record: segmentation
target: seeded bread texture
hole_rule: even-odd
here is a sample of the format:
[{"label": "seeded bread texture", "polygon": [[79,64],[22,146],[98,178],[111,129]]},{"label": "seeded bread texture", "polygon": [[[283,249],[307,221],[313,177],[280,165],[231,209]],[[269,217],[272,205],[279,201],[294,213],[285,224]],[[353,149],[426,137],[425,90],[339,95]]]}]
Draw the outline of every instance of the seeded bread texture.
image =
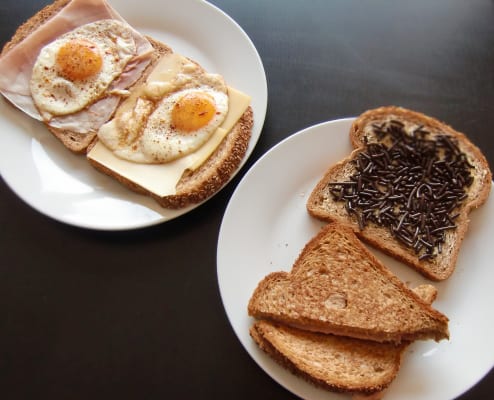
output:
[{"label": "seeded bread texture", "polygon": [[[404,342],[399,345],[388,343],[381,343],[338,336],[309,332],[264,320],[259,320],[254,322],[250,330],[250,335],[260,348],[280,364],[295,374],[315,385],[331,391],[344,392],[349,392],[354,395],[353,399],[381,399],[383,392],[395,378],[400,367],[404,351],[410,343]],[[430,285],[421,285],[412,290],[430,305],[437,296],[437,289]]]},{"label": "seeded bread texture", "polygon": [[[438,281],[448,278],[454,271],[461,245],[468,228],[470,212],[484,203],[490,192],[492,181],[492,175],[488,164],[483,154],[466,136],[447,125],[435,119],[413,111],[397,107],[382,107],[364,113],[355,120],[350,129],[350,141],[355,149],[348,157],[329,168],[313,190],[307,202],[307,208],[310,215],[325,221],[337,221],[352,228],[361,239],[380,250],[412,267],[429,279]],[[345,208],[345,203],[335,201],[329,192],[328,183],[347,181],[356,171],[354,161],[367,143],[374,143],[378,140],[365,128],[370,125],[378,123],[391,118],[400,121],[409,121],[423,126],[431,132],[432,138],[438,131],[457,139],[460,150],[467,155],[469,163],[473,166],[472,174],[474,178],[473,184],[467,190],[468,197],[459,211],[460,214],[455,221],[457,228],[446,233],[446,238],[440,254],[433,258],[420,260],[415,251],[399,242],[389,230],[373,223],[369,223],[362,231],[354,214],[350,216]]]},{"label": "seeded bread texture", "polygon": [[295,262],[290,272],[275,272],[268,275],[259,283],[248,304],[248,314],[259,319],[266,319],[301,329],[382,342],[393,342],[397,343],[419,339],[428,339],[441,340],[449,337],[447,317],[431,307],[408,288],[379,261],[359,240],[352,229],[337,223],[330,223],[324,227],[304,248]]}]

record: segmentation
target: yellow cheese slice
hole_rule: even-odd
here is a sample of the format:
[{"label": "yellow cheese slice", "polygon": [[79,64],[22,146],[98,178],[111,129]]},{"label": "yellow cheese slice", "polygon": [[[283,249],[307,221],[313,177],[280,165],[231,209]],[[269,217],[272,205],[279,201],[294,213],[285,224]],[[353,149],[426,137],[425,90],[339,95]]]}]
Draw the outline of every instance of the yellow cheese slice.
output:
[{"label": "yellow cheese slice", "polygon": [[189,169],[193,170],[199,167],[212,154],[223,139],[238,121],[250,104],[250,97],[236,89],[228,87],[229,103],[229,109],[226,117],[223,123],[206,143],[195,152],[184,157],[168,163],[162,164],[140,164],[124,160],[117,157],[105,145],[98,141],[93,147],[87,155],[87,157],[101,164],[107,168],[153,193],[161,197],[175,194],[177,184],[185,170]]}]

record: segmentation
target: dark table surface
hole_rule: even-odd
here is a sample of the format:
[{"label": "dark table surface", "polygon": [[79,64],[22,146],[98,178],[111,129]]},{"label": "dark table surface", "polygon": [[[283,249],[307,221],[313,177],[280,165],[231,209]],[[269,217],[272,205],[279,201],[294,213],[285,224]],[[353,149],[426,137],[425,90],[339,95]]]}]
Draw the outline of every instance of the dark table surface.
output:
[{"label": "dark table surface", "polygon": [[[0,398],[5,399],[45,398],[60,399],[94,399],[215,398],[258,399],[295,398],[265,374],[248,356],[233,333],[222,306],[216,278],[216,243],[223,214],[234,188],[254,161],[285,137],[318,122],[356,115],[375,106],[394,104],[418,110],[443,120],[469,135],[494,166],[494,3],[490,0],[424,0],[404,1],[312,0],[212,0],[241,25],[254,42],[263,61],[268,80],[269,104],[262,135],[249,161],[233,181],[217,196],[187,215],[151,228],[120,232],[99,232],[63,225],[35,211],[18,198],[2,180],[0,184]],[[0,6],[0,43],[7,41],[18,25],[49,1],[44,0],[3,0]],[[486,399],[494,389],[493,370],[479,383],[459,398],[463,399]]]}]

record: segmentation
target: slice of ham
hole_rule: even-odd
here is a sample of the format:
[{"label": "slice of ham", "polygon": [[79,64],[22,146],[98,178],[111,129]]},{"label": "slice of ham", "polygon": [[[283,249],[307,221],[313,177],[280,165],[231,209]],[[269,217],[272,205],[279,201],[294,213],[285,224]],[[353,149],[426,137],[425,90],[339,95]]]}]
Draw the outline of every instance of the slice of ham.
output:
[{"label": "slice of ham", "polygon": [[[151,60],[153,48],[146,38],[127,24],[125,20],[104,0],[72,0],[57,14],[40,26],[21,42],[0,58],[0,92],[13,104],[31,117],[39,120],[43,120],[32,99],[29,87],[33,66],[42,47],[56,39],[57,37],[82,25],[102,19],[116,19],[125,23],[132,31],[137,48],[135,57],[129,62],[121,76],[112,83],[110,90],[113,93],[125,94],[125,89],[137,81]],[[71,115],[59,117],[51,121],[57,128],[74,130],[81,133],[96,132],[102,124],[108,120],[114,112],[119,102],[119,97],[115,95],[109,95],[88,106],[88,108]]]},{"label": "slice of ham", "polygon": [[55,128],[67,130],[78,133],[96,132],[99,128],[111,118],[120,101],[120,96],[112,95],[101,99],[82,110],[76,113],[53,118],[50,120],[49,125]]}]

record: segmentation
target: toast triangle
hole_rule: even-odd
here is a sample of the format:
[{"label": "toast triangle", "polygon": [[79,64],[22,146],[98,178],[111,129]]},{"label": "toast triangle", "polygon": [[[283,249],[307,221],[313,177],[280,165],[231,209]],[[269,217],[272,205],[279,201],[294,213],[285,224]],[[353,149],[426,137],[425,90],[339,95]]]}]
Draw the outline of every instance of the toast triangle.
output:
[{"label": "toast triangle", "polygon": [[315,237],[308,242],[295,262],[291,272],[275,272],[268,275],[259,283],[248,304],[248,314],[254,318],[270,320],[306,330],[383,342],[393,342],[397,343],[419,339],[430,339],[439,340],[449,338],[448,317],[431,307],[387,269],[358,239],[352,229],[336,223],[330,223],[321,229]]},{"label": "toast triangle", "polygon": [[[358,395],[363,399],[377,399],[395,378],[399,370],[404,352],[410,342],[403,342],[399,345],[369,341],[305,331],[264,320],[258,320],[251,326],[250,335],[259,347],[281,365],[285,367],[295,374],[315,385],[331,391],[348,392]],[[437,288],[426,284],[413,289],[426,303],[431,304],[437,295]]]}]

